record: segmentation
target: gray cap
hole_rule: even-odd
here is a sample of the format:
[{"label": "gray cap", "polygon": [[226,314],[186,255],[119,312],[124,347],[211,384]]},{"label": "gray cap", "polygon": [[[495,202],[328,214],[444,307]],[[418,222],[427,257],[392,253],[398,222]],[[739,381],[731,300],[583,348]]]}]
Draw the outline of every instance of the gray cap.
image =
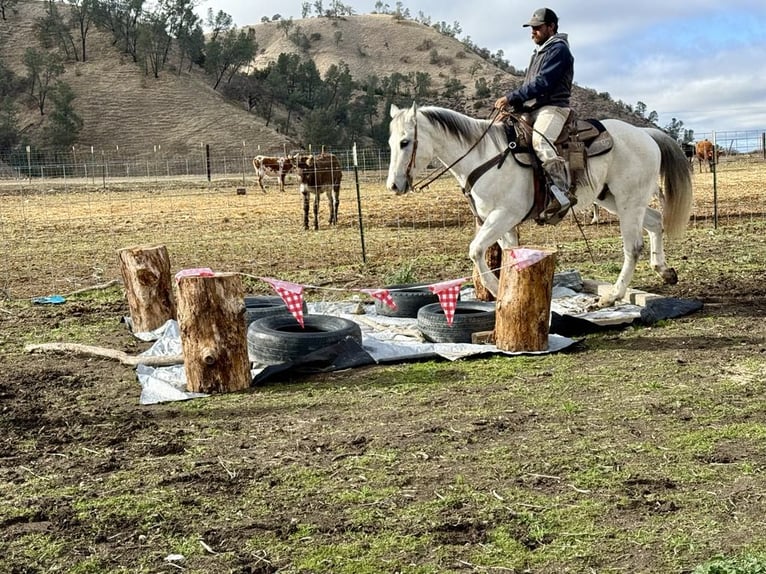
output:
[{"label": "gray cap", "polygon": [[558,18],[554,11],[548,8],[538,8],[533,14],[529,22],[523,25],[523,27],[533,27],[540,26],[544,24],[558,24]]}]

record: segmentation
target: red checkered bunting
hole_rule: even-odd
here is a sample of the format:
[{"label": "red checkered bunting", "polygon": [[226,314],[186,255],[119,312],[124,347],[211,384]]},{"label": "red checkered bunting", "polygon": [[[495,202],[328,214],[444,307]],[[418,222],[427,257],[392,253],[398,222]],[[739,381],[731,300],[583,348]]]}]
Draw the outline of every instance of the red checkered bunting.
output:
[{"label": "red checkered bunting", "polygon": [[522,270],[542,260],[547,255],[543,251],[526,248],[516,248],[510,250],[510,261],[512,266],[515,265],[518,270]]},{"label": "red checkered bunting", "polygon": [[360,291],[368,294],[375,299],[380,301],[395,311],[398,308],[396,303],[391,296],[389,290],[385,289],[361,289]]},{"label": "red checkered bunting", "polygon": [[186,269],[178,271],[175,276],[176,283],[180,282],[180,279],[184,277],[211,277],[216,276],[212,269],[208,268],[194,268],[192,269]]},{"label": "red checkered bunting", "polygon": [[270,284],[281,297],[285,303],[288,309],[302,327],[304,327],[303,304],[303,285],[293,283],[271,278],[264,278],[260,278]]},{"label": "red checkered bunting", "polygon": [[465,279],[462,278],[431,285],[429,287],[430,291],[438,296],[441,307],[443,310],[449,326],[452,326],[454,316],[461,286]]}]

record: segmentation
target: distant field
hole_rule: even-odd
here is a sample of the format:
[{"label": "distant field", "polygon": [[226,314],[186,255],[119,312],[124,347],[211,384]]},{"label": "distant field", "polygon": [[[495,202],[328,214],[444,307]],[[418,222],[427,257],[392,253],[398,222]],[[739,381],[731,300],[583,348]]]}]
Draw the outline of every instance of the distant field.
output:
[{"label": "distant field", "polygon": [[[43,182],[7,181],[0,184],[0,252],[3,290],[14,298],[72,291],[118,277],[117,249],[135,245],[164,244],[169,248],[173,269],[204,266],[256,275],[277,274],[285,279],[338,285],[378,283],[405,266],[435,277],[470,275],[467,247],[474,229],[469,209],[453,179],[444,177],[425,191],[398,198],[384,189],[384,172],[378,171],[360,173],[361,216],[353,172],[346,172],[343,182],[338,228],[328,228],[326,198],[321,199],[319,232],[302,231],[302,204],[295,179],[288,179],[287,191],[280,195],[272,178],[267,194],[258,190],[250,173],[246,173],[247,195],[237,195],[236,189],[243,186],[240,176],[208,182],[157,177],[113,181],[51,180]],[[766,164],[758,160],[721,162],[714,182],[713,173],[700,173],[694,165],[695,204],[691,223],[692,227],[713,228],[715,216],[722,227],[762,218],[766,212]],[[620,236],[613,218],[602,212],[602,223],[579,230],[570,218],[555,228],[525,224],[521,231],[522,242],[547,245]],[[362,238],[359,232],[360,216],[363,224],[366,265],[362,261]],[[581,216],[582,223],[590,222],[590,216]]]}]

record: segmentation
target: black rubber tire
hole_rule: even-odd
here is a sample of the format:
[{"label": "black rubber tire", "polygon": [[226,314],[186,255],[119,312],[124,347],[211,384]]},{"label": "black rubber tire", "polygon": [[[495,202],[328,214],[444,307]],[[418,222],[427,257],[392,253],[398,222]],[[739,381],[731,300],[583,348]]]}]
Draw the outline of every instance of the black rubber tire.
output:
[{"label": "black rubber tire", "polygon": [[[281,296],[247,296],[244,298],[245,304],[245,321],[248,326],[255,320],[269,316],[280,315],[291,315]],[[304,316],[307,312],[307,308],[305,300],[303,306]]]},{"label": "black rubber tire", "polygon": [[418,328],[428,341],[440,343],[471,343],[471,335],[476,332],[493,330],[495,325],[496,309],[496,302],[467,301],[457,303],[452,325],[448,325],[444,312],[439,303],[426,305],[420,309],[417,315]]},{"label": "black rubber tire", "polygon": [[389,317],[408,318],[413,318],[417,317],[418,311],[423,306],[438,302],[438,296],[430,291],[427,284],[399,284],[385,287],[389,292],[393,300],[397,305],[397,310],[392,309],[384,303],[376,299],[375,302],[375,309],[378,315]]},{"label": "black rubber tire", "polygon": [[247,334],[248,349],[251,359],[260,364],[270,365],[291,362],[320,349],[333,345],[349,337],[362,345],[362,335],[360,327],[357,323],[344,318],[325,315],[305,315],[303,329],[292,315],[275,315],[259,319],[250,324]]}]

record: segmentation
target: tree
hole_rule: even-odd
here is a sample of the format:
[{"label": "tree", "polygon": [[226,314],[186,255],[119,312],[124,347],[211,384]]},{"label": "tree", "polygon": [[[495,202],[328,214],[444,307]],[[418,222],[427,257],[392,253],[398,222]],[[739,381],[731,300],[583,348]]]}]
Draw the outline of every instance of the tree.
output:
[{"label": "tree", "polygon": [[425,72],[416,72],[414,81],[415,91],[415,97],[422,100],[428,97],[432,94],[431,90],[432,80],[429,73]]},{"label": "tree", "polygon": [[67,0],[71,7],[71,16],[70,25],[77,28],[78,32],[80,48],[80,59],[85,62],[87,58],[86,45],[86,40],[90,27],[91,22],[94,16],[95,0]]},{"label": "tree", "polygon": [[325,73],[324,80],[326,106],[332,109],[335,114],[343,113],[344,115],[354,89],[354,84],[348,64],[341,60],[338,65],[332,64]]},{"label": "tree", "polygon": [[7,19],[7,12],[14,9],[15,5],[17,4],[19,0],[0,0],[0,16],[5,22]]},{"label": "tree", "polygon": [[678,141],[680,140],[680,133],[683,126],[683,122],[674,118],[672,118],[670,123],[664,127],[664,131],[674,139]]},{"label": "tree", "polygon": [[20,133],[18,128],[17,113],[16,107],[11,97],[5,96],[0,99],[0,157],[9,153],[20,142]]},{"label": "tree", "polygon": [[287,18],[289,19],[284,19],[280,20],[277,24],[277,29],[283,32],[285,36],[285,39],[289,37],[290,30],[293,26],[293,22],[292,18]]},{"label": "tree", "polygon": [[325,108],[312,110],[306,117],[303,124],[302,140],[318,148],[323,145],[342,145],[342,133],[331,111]]},{"label": "tree", "polygon": [[[190,65],[199,60],[204,48],[204,36],[201,25],[201,18],[194,12],[197,5],[197,0],[161,0],[159,5],[161,11],[165,16],[167,31],[171,38],[175,38],[179,56],[178,73],[180,74],[184,64],[184,60],[188,58]],[[166,49],[170,48],[169,42]]]},{"label": "tree", "polygon": [[2,61],[0,61],[0,100],[2,100],[6,97],[13,97],[23,92],[23,86],[20,80],[12,70],[4,65]]},{"label": "tree", "polygon": [[171,42],[171,38],[167,31],[167,23],[162,14],[151,13],[146,15],[138,27],[137,50],[140,63],[148,75],[149,70],[155,78],[159,78],[159,73],[164,67]]},{"label": "tree", "polygon": [[219,10],[214,16],[212,8],[208,9],[206,24],[211,30],[211,39],[217,39],[219,35],[223,34],[230,30],[234,27],[233,18],[228,13]]},{"label": "tree", "polygon": [[205,70],[207,74],[213,78],[213,86],[215,90],[226,76],[229,81],[242,67],[253,59],[257,50],[257,44],[244,30],[240,31],[234,27],[210,39],[206,45]]},{"label": "tree", "polygon": [[131,55],[134,62],[138,62],[137,44],[138,38],[138,23],[144,11],[144,0],[95,0],[93,15],[95,23],[111,31],[113,38],[113,44],[119,46],[124,53]]},{"label": "tree", "polygon": [[45,101],[54,80],[64,72],[64,68],[61,56],[56,52],[48,53],[40,52],[34,48],[28,48],[25,53],[23,58],[28,74],[28,80],[30,96],[36,104],[42,116],[44,113]]},{"label": "tree", "polygon": [[74,38],[71,33],[70,25],[69,21],[60,14],[58,8],[58,4],[52,0],[45,1],[45,15],[35,21],[35,30],[38,37],[43,48],[49,49],[56,48],[62,51],[67,60],[77,60],[79,59]]},{"label": "tree", "polygon": [[465,87],[459,79],[453,77],[448,79],[445,83],[445,90],[443,95],[446,97],[451,97],[456,96],[462,94],[465,89]]},{"label": "tree", "polygon": [[479,98],[486,98],[491,95],[491,91],[489,85],[484,77],[480,77],[475,81],[476,97]]},{"label": "tree", "polygon": [[50,94],[53,108],[48,118],[48,124],[44,130],[43,135],[46,145],[58,149],[68,149],[76,142],[83,125],[83,120],[74,110],[72,103],[76,96],[70,86],[64,82],[57,82]]}]

